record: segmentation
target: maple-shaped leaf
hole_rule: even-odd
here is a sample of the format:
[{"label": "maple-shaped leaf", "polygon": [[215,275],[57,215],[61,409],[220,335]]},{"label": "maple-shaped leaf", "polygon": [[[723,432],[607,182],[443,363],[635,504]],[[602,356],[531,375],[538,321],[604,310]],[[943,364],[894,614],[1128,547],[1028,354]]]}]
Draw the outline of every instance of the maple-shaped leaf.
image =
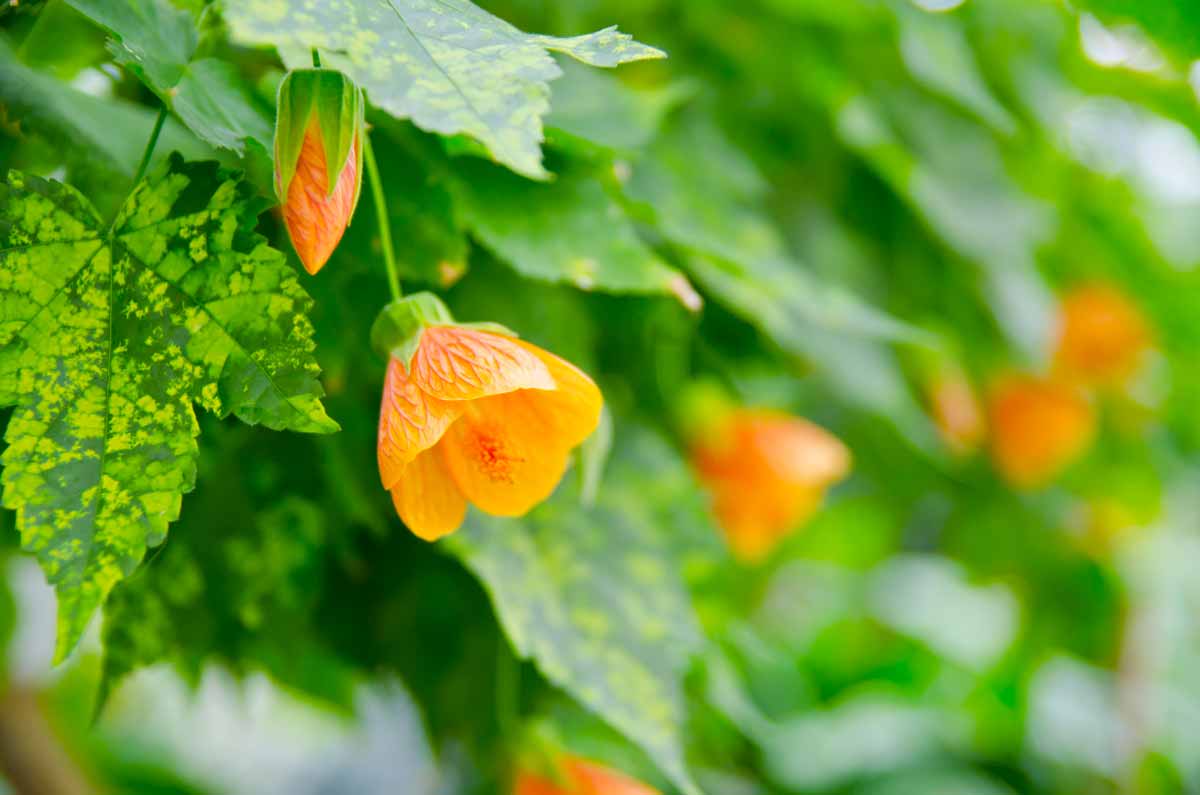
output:
[{"label": "maple-shaped leaf", "polygon": [[313,432],[338,430],[323,410],[311,325],[305,314],[311,302],[283,257],[253,232],[260,204],[236,175],[211,162],[187,163],[177,154],[135,189],[111,226],[104,224],[85,198],[69,186],[12,171],[0,189],[0,405],[16,405],[5,435],[8,447],[3,456],[3,505],[15,510],[24,548],[36,554],[59,597],[59,660],[74,647],[89,618],[117,581],[131,572],[149,546],[161,543],[195,477],[198,427],[192,404],[273,428]]},{"label": "maple-shaped leaf", "polygon": [[304,0],[242,0],[224,3],[224,14],[234,36],[246,43],[275,45],[290,69],[310,65],[312,48],[319,49],[323,64],[343,71],[365,88],[372,103],[399,118],[410,118],[419,128],[444,135],[467,134],[483,143],[495,159],[527,177],[546,178],[541,162],[542,118],[550,108],[549,82],[562,74],[549,51],[560,52],[593,66],[612,67],[631,61],[664,57],[661,51],[636,42],[613,28],[568,38],[528,34],[464,0],[330,0],[319,4]]}]

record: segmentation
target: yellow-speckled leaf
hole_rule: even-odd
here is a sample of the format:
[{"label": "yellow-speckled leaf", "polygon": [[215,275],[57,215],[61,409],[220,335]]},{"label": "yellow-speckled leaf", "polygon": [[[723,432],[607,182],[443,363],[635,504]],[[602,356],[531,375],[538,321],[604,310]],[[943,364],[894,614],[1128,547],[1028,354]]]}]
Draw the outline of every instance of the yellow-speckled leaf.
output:
[{"label": "yellow-speckled leaf", "polygon": [[176,155],[135,190],[110,229],[105,227],[87,201],[69,186],[13,172],[0,188],[0,404],[17,406],[7,429],[3,466],[3,506],[16,510],[24,548],[35,553],[59,595],[59,658],[68,653],[115,583],[135,567],[149,545],[161,543],[195,477],[197,428],[193,402],[223,416],[233,413],[247,422],[309,432],[336,431],[321,405],[311,326],[305,314],[310,302],[284,258],[253,233],[258,206],[238,178],[213,163],[188,164]]},{"label": "yellow-speckled leaf", "polygon": [[549,109],[549,81],[562,74],[549,51],[561,52],[594,66],[609,67],[635,60],[662,57],[661,51],[638,43],[613,28],[571,38],[527,34],[464,0],[332,0],[317,4],[300,0],[242,0],[224,3],[225,16],[235,37],[247,43],[275,45],[291,69],[310,65],[312,48],[319,49],[324,64],[345,72],[367,91],[370,101],[398,118],[409,118],[422,129],[445,135],[465,133],[481,141],[498,161],[527,176],[543,179],[546,175],[541,163],[542,118]]},{"label": "yellow-speckled leaf", "polygon": [[560,489],[558,495],[523,520],[498,519],[473,512],[466,525],[447,542],[486,585],[500,620],[518,653],[535,661],[543,674],[644,749],[684,794],[695,795],[698,791],[685,766],[682,749],[684,711],[680,680],[690,654],[696,649],[701,635],[675,559],[653,518],[635,503],[605,501],[586,509],[569,489]]}]

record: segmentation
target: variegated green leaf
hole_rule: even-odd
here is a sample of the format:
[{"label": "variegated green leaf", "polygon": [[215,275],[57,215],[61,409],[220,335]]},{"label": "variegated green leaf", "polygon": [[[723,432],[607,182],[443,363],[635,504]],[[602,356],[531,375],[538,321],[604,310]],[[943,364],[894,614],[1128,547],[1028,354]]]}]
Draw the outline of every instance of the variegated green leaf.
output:
[{"label": "variegated green leaf", "polygon": [[612,67],[625,62],[664,56],[659,50],[635,42],[614,28],[569,38],[527,34],[464,0],[333,0],[317,4],[300,0],[243,0],[225,3],[225,16],[235,36],[246,43],[276,45],[289,68],[309,66],[313,47],[319,49],[323,62],[348,74],[367,91],[370,101],[398,118],[409,118],[422,129],[445,135],[465,133],[481,141],[496,160],[527,176],[543,179],[547,174],[541,163],[542,118],[549,109],[549,82],[561,74],[549,51],[561,52],[594,66]]},{"label": "variegated green leaf", "polygon": [[699,644],[699,629],[681,578],[679,561],[670,552],[656,521],[639,502],[602,500],[595,506],[583,507],[571,489],[565,488],[523,520],[493,518],[473,512],[465,527],[449,539],[449,545],[481,579],[489,591],[500,620],[518,653],[535,661],[545,675],[645,750],[682,792],[692,795],[698,792],[686,768],[682,750],[684,710],[680,681],[686,661]]},{"label": "variegated green leaf", "polygon": [[85,199],[69,186],[14,172],[0,189],[0,404],[17,406],[6,432],[3,505],[16,511],[24,548],[36,553],[60,599],[58,658],[68,653],[114,584],[135,567],[149,545],[160,544],[194,481],[197,453],[194,402],[222,416],[233,413],[246,422],[309,432],[336,431],[321,405],[311,326],[305,314],[310,302],[284,258],[253,232],[258,208],[249,188],[214,163],[189,164],[174,156],[133,192],[111,227],[106,227]]}]

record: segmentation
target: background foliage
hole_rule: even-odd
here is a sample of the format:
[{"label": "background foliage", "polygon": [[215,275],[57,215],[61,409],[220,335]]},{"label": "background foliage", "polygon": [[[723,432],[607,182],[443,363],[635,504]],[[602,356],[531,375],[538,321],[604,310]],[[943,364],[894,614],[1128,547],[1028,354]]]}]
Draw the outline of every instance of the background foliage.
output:
[{"label": "background foliage", "polygon": [[[187,190],[194,206],[228,214],[209,251],[224,269],[184,292],[205,306],[237,294],[235,272],[254,256],[258,296],[224,318],[245,333],[203,342],[196,369],[137,374],[152,351],[130,354],[129,401],[171,398],[171,439],[142,438],[142,449],[174,454],[167,500],[190,490],[171,529],[138,527],[136,512],[91,525],[115,550],[100,593],[58,584],[68,641],[111,586],[100,629],[49,675],[54,610],[7,511],[0,627],[13,633],[0,729],[17,693],[34,690],[83,776],[110,792],[495,792],[505,787],[515,758],[544,736],[678,793],[1183,792],[1199,789],[1200,646],[1196,458],[1200,441],[1200,226],[1200,15],[1172,0],[920,0],[495,0],[488,3],[332,0],[308,17],[293,0],[209,5],[199,0],[55,0],[7,5],[0,15],[0,160],[25,174],[6,188],[0,305],[31,295],[29,276],[128,267],[151,278],[189,251],[190,233],[160,249],[121,230],[159,190]],[[404,531],[377,479],[374,440],[384,363],[369,351],[369,327],[386,294],[377,223],[365,198],[341,246],[318,277],[305,277],[273,213],[269,149],[275,88],[286,66],[307,65],[314,45],[363,84],[406,289],[442,292],[459,319],[501,322],[595,375],[612,417],[551,501],[520,521],[473,515],[447,542],[429,546]],[[1087,456],[1050,488],[1014,492],[982,456],[956,457],[938,437],[927,408],[929,376],[940,362],[959,365],[981,390],[1009,370],[1045,370],[1053,348],[1057,295],[1093,279],[1115,283],[1150,319],[1158,350],[1127,391],[1099,396],[1100,435]],[[761,566],[739,565],[727,554],[679,438],[679,395],[698,377],[717,381],[745,402],[788,409],[831,429],[852,448],[856,469],[815,519]],[[85,393],[92,370],[32,389],[11,379],[16,358],[58,356],[62,330],[48,327],[32,350],[15,326],[0,326],[0,398],[8,409],[5,507],[54,502],[30,477],[28,426],[64,383]],[[97,248],[20,261],[31,206],[10,201],[35,183],[32,201],[63,196]],[[146,183],[129,197],[145,142],[163,102],[171,110]],[[171,303],[152,324],[125,312],[128,337],[165,324],[204,334]],[[263,371],[286,382],[283,403],[253,386]],[[136,451],[120,458],[132,488],[147,471]],[[289,308],[258,324],[271,300]]]}]

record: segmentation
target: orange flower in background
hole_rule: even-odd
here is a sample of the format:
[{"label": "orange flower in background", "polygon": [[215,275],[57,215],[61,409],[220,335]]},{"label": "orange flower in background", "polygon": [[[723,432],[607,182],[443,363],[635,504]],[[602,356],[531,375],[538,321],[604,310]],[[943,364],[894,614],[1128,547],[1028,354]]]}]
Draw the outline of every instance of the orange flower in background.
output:
[{"label": "orange flower in background", "polygon": [[456,530],[464,519],[468,501],[490,515],[521,516],[550,495],[564,474],[571,451],[594,431],[599,422],[603,399],[592,379],[571,364],[531,344],[499,333],[453,325],[428,325],[421,330],[409,364],[393,353],[386,374],[378,435],[378,462],[383,486],[390,491],[398,514],[415,534],[431,542]]},{"label": "orange flower in background", "polygon": [[1011,376],[999,382],[989,398],[989,418],[992,438],[991,451],[995,467],[1008,482],[1022,488],[1035,488],[1051,481],[1085,452],[1094,435],[1095,417],[1090,403],[1078,389],[1066,383],[1027,376]]},{"label": "orange flower in background", "polygon": [[598,763],[575,757],[565,757],[560,764],[562,781],[557,781],[526,770],[518,774],[513,795],[660,795],[658,790]]},{"label": "orange flower in background", "polygon": [[1058,345],[1055,357],[1056,367],[1064,376],[1094,385],[1120,385],[1136,372],[1143,355],[1151,347],[1152,336],[1145,318],[1137,307],[1120,291],[1107,284],[1091,284],[1075,288],[1063,298],[1060,309]]},{"label": "orange flower in background", "polygon": [[332,190],[329,189],[324,145],[319,125],[314,120],[306,130],[294,175],[288,187],[283,209],[284,221],[294,248],[307,272],[314,275],[324,266],[338,245],[353,214],[360,175],[358,167],[359,141],[354,142]]},{"label": "orange flower in background", "polygon": [[965,455],[975,451],[984,440],[986,433],[984,412],[976,393],[970,382],[962,372],[957,370],[946,370],[933,379],[928,391],[930,406],[936,426],[943,440],[956,454]]},{"label": "orange flower in background", "polygon": [[743,560],[754,561],[763,558],[791,531],[809,519],[821,505],[826,489],[849,474],[850,452],[835,436],[808,421],[779,412],[765,410],[735,409],[723,412],[717,421],[693,436],[692,457],[698,473],[713,494],[713,509],[734,553]]}]

